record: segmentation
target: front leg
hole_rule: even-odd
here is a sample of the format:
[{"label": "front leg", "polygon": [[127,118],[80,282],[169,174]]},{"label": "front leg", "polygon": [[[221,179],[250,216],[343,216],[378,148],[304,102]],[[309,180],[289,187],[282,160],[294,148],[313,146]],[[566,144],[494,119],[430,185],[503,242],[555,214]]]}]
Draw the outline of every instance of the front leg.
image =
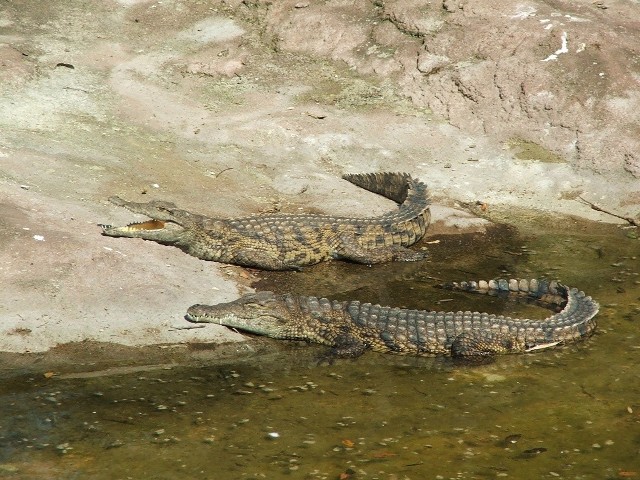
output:
[{"label": "front leg", "polygon": [[344,333],[340,333],[334,340],[332,347],[319,357],[318,361],[318,365],[327,362],[327,364],[332,365],[335,360],[339,358],[352,358],[354,359],[362,355],[366,350],[370,348],[368,344],[349,334]]},{"label": "front leg", "polygon": [[368,344],[353,335],[345,333],[341,333],[335,338],[333,347],[331,350],[332,355],[337,358],[356,358],[360,356],[369,348]]}]

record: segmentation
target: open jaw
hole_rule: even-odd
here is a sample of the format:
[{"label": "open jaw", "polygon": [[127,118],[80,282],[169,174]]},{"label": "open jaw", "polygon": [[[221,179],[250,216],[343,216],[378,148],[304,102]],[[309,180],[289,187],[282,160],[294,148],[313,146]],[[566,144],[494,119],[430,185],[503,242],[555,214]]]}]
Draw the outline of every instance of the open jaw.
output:
[{"label": "open jaw", "polygon": [[144,221],[131,223],[125,226],[117,226],[101,224],[99,225],[102,229],[104,235],[115,237],[124,237],[141,238],[150,240],[171,242],[176,240],[184,232],[184,228],[175,222],[154,219]]},{"label": "open jaw", "polygon": [[118,227],[111,225],[100,224],[100,227],[105,231],[111,230],[128,231],[151,230],[156,230],[165,228],[166,222],[154,219],[150,219],[152,220],[131,223],[125,226]]}]

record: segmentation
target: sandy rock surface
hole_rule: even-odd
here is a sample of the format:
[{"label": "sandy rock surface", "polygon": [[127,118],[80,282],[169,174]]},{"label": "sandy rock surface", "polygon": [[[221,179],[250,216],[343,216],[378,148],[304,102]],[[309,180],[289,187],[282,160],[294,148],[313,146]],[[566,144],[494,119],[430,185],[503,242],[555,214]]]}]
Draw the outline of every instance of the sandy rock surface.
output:
[{"label": "sandy rock surface", "polygon": [[136,201],[167,200],[196,212],[225,217],[279,210],[365,215],[383,213],[394,205],[339,179],[342,173],[385,170],[408,171],[429,183],[436,205],[434,232],[461,213],[448,207],[479,200],[499,208],[514,205],[608,221],[614,220],[577,201],[580,196],[625,216],[637,216],[640,202],[640,109],[638,57],[640,5],[630,2],[502,2],[425,2],[413,0],[364,2],[236,1],[55,1],[3,5],[0,20],[0,351],[36,353],[61,343],[89,340],[132,345],[239,340],[240,336],[223,328],[185,329],[184,313],[190,304],[235,299],[251,281],[251,272],[189,257],[177,249],[142,241],[102,237],[97,223],[130,223],[132,215],[106,202],[112,194]]}]

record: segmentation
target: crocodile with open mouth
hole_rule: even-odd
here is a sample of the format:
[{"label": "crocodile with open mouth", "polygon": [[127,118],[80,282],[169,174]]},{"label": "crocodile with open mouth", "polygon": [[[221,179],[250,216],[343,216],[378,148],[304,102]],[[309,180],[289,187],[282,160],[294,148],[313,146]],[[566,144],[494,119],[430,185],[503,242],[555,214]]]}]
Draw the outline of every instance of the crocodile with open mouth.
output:
[{"label": "crocodile with open mouth", "polygon": [[103,234],[108,236],[141,238],[179,247],[189,254],[202,259],[269,270],[293,270],[332,259],[338,259],[367,264],[383,263],[389,261],[416,261],[425,258],[425,253],[408,249],[425,235],[430,221],[429,199],[426,184],[405,173],[386,173],[377,173],[344,175],[344,179],[360,187],[393,200],[400,204],[398,209],[377,217],[361,218],[311,214],[267,214],[231,219],[213,218],[179,209],[173,203],[158,201],[143,203],[130,202],[117,197],[111,197],[110,201],[135,213],[149,216],[151,220],[122,226],[102,225]]}]

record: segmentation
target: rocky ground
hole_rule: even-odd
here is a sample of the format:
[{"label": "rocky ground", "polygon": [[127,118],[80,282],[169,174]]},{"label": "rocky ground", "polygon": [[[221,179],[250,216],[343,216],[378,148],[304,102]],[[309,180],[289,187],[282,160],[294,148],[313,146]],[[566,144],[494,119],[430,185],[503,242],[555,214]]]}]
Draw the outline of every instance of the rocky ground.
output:
[{"label": "rocky ground", "polygon": [[132,346],[238,340],[240,336],[223,328],[184,329],[183,313],[191,303],[224,301],[236,297],[252,279],[245,270],[193,259],[176,249],[141,241],[101,237],[97,223],[129,223],[131,215],[106,201],[113,194],[135,201],[168,200],[193,211],[224,217],[268,211],[314,211],[366,215],[386,211],[390,204],[339,179],[342,173],[387,170],[408,171],[428,182],[435,201],[433,232],[444,231],[453,221],[462,231],[469,222],[455,206],[468,202],[485,201],[495,209],[517,206],[605,221],[620,221],[579,201],[582,197],[620,215],[636,218],[640,209],[640,54],[640,5],[622,0],[501,2],[477,1],[235,1],[54,0],[47,2],[2,2],[0,15],[0,352],[43,352],[56,345],[89,340]]}]

